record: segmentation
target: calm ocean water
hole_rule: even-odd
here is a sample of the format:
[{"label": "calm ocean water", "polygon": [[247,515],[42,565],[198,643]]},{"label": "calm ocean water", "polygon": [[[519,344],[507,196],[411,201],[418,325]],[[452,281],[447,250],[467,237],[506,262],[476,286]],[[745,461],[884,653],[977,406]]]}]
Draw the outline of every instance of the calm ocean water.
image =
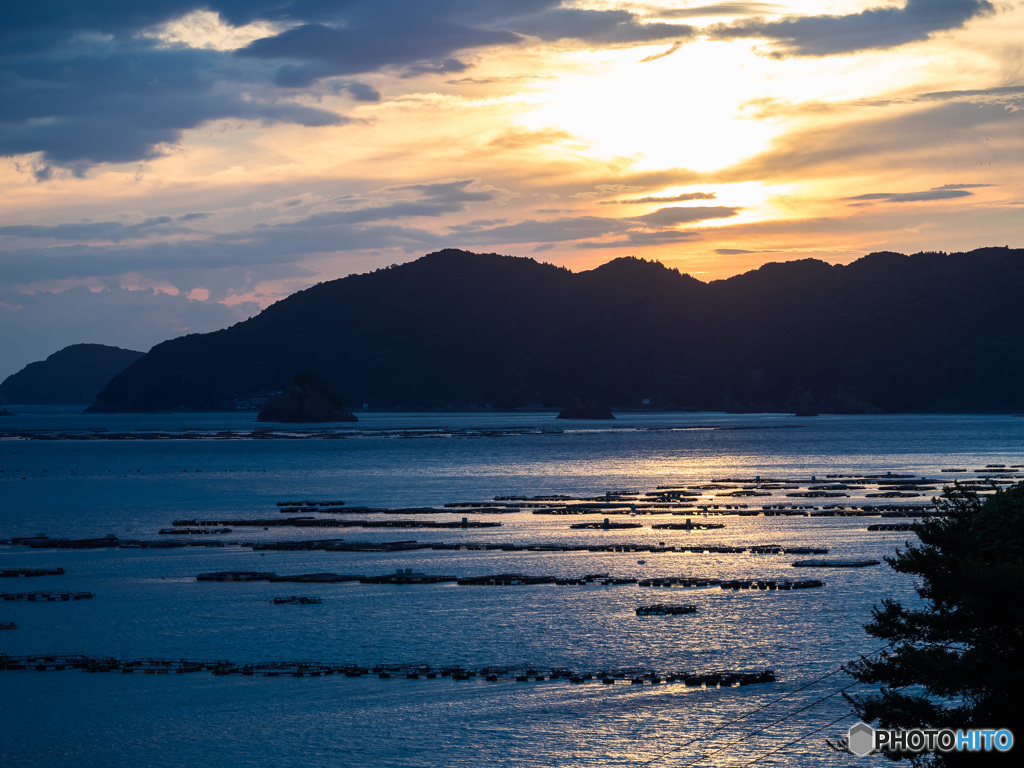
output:
[{"label": "calm ocean water", "polygon": [[[368,666],[384,663],[564,667],[585,671],[633,666],[669,670],[775,669],[778,683],[737,688],[708,688],[438,679],[218,677],[206,672],[170,676],[0,671],[0,765],[20,766],[389,766],[707,765],[853,765],[867,762],[831,752],[823,740],[843,735],[854,719],[838,692],[852,681],[836,671],[841,664],[879,647],[861,628],[883,596],[914,600],[913,583],[883,565],[861,569],[793,570],[794,556],[698,553],[426,551],[400,552],[260,552],[245,548],[54,550],[0,545],[0,568],[65,568],[66,575],[0,580],[0,591],[89,590],[95,599],[64,603],[0,602],[0,622],[17,622],[17,630],[0,632],[0,654],[81,653],[95,656],[224,659],[235,661],[324,660]],[[427,506],[536,495],[602,496],[608,490],[648,491],[727,478],[789,480],[804,487],[836,474],[908,474],[937,481],[978,476],[986,464],[1024,465],[1024,420],[1009,416],[792,417],[767,415],[629,414],[609,423],[556,422],[550,414],[362,414],[360,423],[324,434],[295,431],[256,438],[253,414],[104,416],[18,409],[0,427],[0,536],[156,538],[174,520],[279,517],[277,501],[343,499],[348,506]],[[727,527],[708,531],[653,530],[648,526],[680,517],[637,515],[642,528],[622,531],[571,530],[569,524],[602,518],[518,513],[471,516],[503,524],[498,528],[443,530],[237,528],[222,538],[232,541],[338,538],[354,541],[502,542],[544,544],[634,543],[827,546],[831,558],[882,558],[911,534],[867,531],[869,517],[713,516]],[[825,588],[782,592],[710,589],[658,590],[633,585],[478,587],[196,582],[196,573],[232,570],[381,575],[399,569],[464,576],[512,572],[563,577],[603,572],[622,577],[821,578]],[[636,605],[661,601],[694,603],[699,611],[679,617],[636,617]],[[706,497],[698,504],[800,503],[777,489],[771,499]],[[322,597],[318,605],[272,605],[271,597],[295,594]],[[30,432],[59,439],[26,439],[11,432]],[[422,519],[460,519],[459,510]]]}]

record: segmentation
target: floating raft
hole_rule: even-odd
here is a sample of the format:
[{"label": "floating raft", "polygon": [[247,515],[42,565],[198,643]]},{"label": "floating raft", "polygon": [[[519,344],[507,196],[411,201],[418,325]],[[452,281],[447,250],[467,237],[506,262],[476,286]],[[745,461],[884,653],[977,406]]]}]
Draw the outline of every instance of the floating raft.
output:
[{"label": "floating raft", "polygon": [[293,508],[283,508],[279,510],[282,514],[288,511],[314,512],[352,515],[356,514],[369,515],[381,514],[392,515],[425,515],[450,514],[453,508],[457,508],[463,513],[489,514],[518,512],[518,509],[509,509],[502,506],[476,503],[469,503],[465,504],[445,504],[444,508],[428,507],[409,507],[389,508],[367,507],[323,508],[305,508],[297,510]]},{"label": "floating raft", "polygon": [[558,578],[551,576],[531,576],[522,574],[510,573],[457,579],[457,584],[464,586],[514,586],[551,584],[561,586],[583,586],[587,585],[618,586],[638,583],[636,579],[611,577],[608,573],[590,574],[576,578]]},{"label": "floating raft", "polygon": [[272,572],[232,571],[216,572],[197,574],[196,581],[218,581],[225,582],[230,581],[241,582],[270,580],[277,575]]},{"label": "floating raft", "polygon": [[75,600],[90,599],[94,597],[93,593],[89,592],[73,592],[63,591],[59,592],[41,591],[34,592],[8,593],[0,593],[0,599],[8,601],[15,601],[22,600],[34,602],[37,601],[70,601]]},{"label": "floating raft", "polygon": [[122,540],[111,534],[103,538],[73,539],[51,538],[45,535],[28,537],[16,537],[0,542],[37,549],[89,549],[112,548],[157,548],[161,549],[183,547],[221,547],[226,544],[220,540],[205,540],[201,541],[187,540],[161,540],[157,541],[135,540]]},{"label": "floating raft", "polygon": [[17,569],[6,569],[0,570],[0,577],[5,578],[28,577],[37,577],[51,575],[64,575],[65,572],[63,568],[47,569],[25,568],[19,568]]},{"label": "floating raft", "polygon": [[324,600],[319,597],[295,596],[288,597],[274,597],[271,602],[276,605],[295,604],[305,605],[310,604],[321,604]]},{"label": "floating raft", "polygon": [[275,575],[267,580],[272,582],[281,583],[285,582],[292,583],[343,583],[360,581],[363,577],[359,575],[328,573],[310,573],[297,575],[283,576]]},{"label": "floating raft", "polygon": [[635,611],[637,616],[656,616],[679,615],[695,613],[698,608],[694,605],[690,604],[682,605],[657,603],[650,605],[637,607]]},{"label": "floating raft", "polygon": [[9,540],[10,544],[27,546],[31,548],[83,549],[95,549],[121,546],[121,543],[114,534],[100,538],[78,539],[50,539],[46,535],[29,537],[17,537]]},{"label": "floating raft", "polygon": [[455,582],[458,577],[451,575],[431,575],[414,571],[410,569],[399,569],[393,574],[370,577],[363,576],[358,580],[362,584],[431,584]]},{"label": "floating raft", "polygon": [[654,524],[650,527],[654,529],[687,530],[700,530],[721,529],[725,527],[723,523],[694,523],[688,518],[685,523],[666,523]]},{"label": "floating raft", "polygon": [[731,687],[776,682],[774,670],[746,671],[722,671],[698,673],[686,671],[662,671],[641,667],[633,667],[586,672],[554,667],[506,666],[467,667],[414,664],[382,664],[366,667],[348,663],[317,661],[271,661],[255,663],[239,663],[222,660],[170,659],[156,658],[124,659],[67,654],[12,656],[0,653],[0,671],[62,671],[76,669],[91,673],[109,672],[156,674],[207,672],[218,675],[314,677],[334,675],[352,678],[372,675],[378,678],[435,679],[535,682],[560,680],[572,683],[597,682],[607,685],[622,684],[661,684],[676,683],[694,687]]},{"label": "floating raft", "polygon": [[225,534],[233,532],[231,528],[164,528],[157,532],[162,535],[196,535],[219,534]]},{"label": "floating raft", "polygon": [[855,568],[871,566],[880,564],[880,560],[870,559],[862,559],[858,560],[807,560],[797,561],[793,563],[793,567],[819,567],[842,568]]},{"label": "floating raft", "polygon": [[384,520],[340,520],[336,518],[293,517],[284,519],[278,518],[230,520],[198,520],[194,519],[173,521],[174,527],[214,527],[219,526],[232,527],[266,527],[363,528],[435,528],[442,529],[499,527],[503,523],[496,521],[470,521],[465,517],[458,521]]},{"label": "floating raft", "polygon": [[570,529],[593,529],[608,530],[631,529],[640,528],[643,526],[639,523],[621,522],[610,522],[609,518],[605,518],[603,522],[585,523],[579,523],[570,525]]},{"label": "floating raft", "polygon": [[314,500],[304,500],[300,501],[277,501],[277,507],[310,510],[315,510],[322,507],[331,508],[345,505],[345,501],[339,500],[316,501]]},{"label": "floating raft", "polygon": [[721,584],[721,580],[717,579],[710,579],[686,577],[664,577],[660,578],[645,579],[638,582],[639,586],[652,587],[674,587],[689,588],[717,586]]},{"label": "floating raft", "polygon": [[913,531],[914,523],[896,523],[894,524],[874,524],[867,526],[867,531]]},{"label": "floating raft", "polygon": [[819,580],[769,580],[743,579],[737,580],[722,581],[719,585],[722,589],[739,590],[792,590],[824,587],[824,583]]}]

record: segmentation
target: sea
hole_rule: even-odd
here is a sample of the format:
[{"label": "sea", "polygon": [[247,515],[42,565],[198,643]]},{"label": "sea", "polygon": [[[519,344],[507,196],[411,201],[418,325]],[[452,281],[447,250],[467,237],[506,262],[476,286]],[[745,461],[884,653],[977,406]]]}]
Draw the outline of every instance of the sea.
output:
[{"label": "sea", "polygon": [[[117,659],[111,671],[0,668],[0,765],[11,768],[92,768],[139,765],[298,768],[389,766],[852,766],[882,763],[831,748],[857,720],[845,696],[867,693],[842,667],[885,646],[863,628],[883,599],[918,604],[915,582],[883,561],[916,539],[912,531],[868,531],[870,524],[910,522],[952,481],[1009,484],[1024,467],[1024,419],[1011,415],[896,415],[795,417],[787,414],[625,413],[608,422],[558,421],[553,413],[359,413],[358,424],[261,425],[252,413],[84,414],[73,408],[13,406],[0,425],[0,570],[62,568],[62,575],[0,577],[0,593],[89,592],[90,600],[0,600],[1,657]],[[406,573],[470,577],[505,574],[572,580],[600,573],[627,583],[468,585],[440,583],[294,583],[196,580],[204,572],[258,572],[379,576]],[[454,522],[451,528],[206,526],[229,533],[159,533],[204,528],[201,524],[288,518]],[[769,671],[775,681],[746,685],[686,684],[672,675]],[[727,580],[820,580],[824,586],[801,589],[722,589]],[[113,539],[123,545],[72,549],[17,543],[18,538]],[[214,674],[208,665],[183,674],[181,660],[252,667],[258,674]],[[357,545],[345,550],[260,548],[327,538]],[[685,615],[639,616],[636,608],[657,603],[694,605]],[[866,567],[799,567],[792,563],[805,559],[881,561]],[[658,588],[640,582],[671,577],[710,580],[711,586]],[[446,545],[435,549],[394,549],[398,541]],[[318,599],[296,605],[272,602],[291,595]],[[125,543],[174,542],[197,545],[153,548]],[[535,514],[582,504],[581,514]],[[696,528],[651,528],[691,520]],[[828,549],[813,557],[784,550]]]}]

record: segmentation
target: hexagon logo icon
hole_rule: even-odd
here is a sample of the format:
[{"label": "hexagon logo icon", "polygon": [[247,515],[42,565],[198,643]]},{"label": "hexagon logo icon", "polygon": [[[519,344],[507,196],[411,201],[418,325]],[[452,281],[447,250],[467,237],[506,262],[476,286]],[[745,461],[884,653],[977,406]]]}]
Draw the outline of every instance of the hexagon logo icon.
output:
[{"label": "hexagon logo icon", "polygon": [[870,726],[862,722],[858,723],[850,727],[848,733],[848,747],[851,753],[857,756],[865,756],[874,751],[874,729]]}]

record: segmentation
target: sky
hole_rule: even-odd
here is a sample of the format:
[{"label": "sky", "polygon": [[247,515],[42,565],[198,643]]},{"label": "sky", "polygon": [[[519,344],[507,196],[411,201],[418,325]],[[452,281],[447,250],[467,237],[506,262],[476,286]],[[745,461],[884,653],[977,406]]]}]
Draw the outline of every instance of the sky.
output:
[{"label": "sky", "polygon": [[0,379],[70,343],[93,342],[144,350],[169,337],[223,328],[315,283],[405,262],[446,247],[528,257],[581,271],[624,255],[654,259],[707,282],[772,262],[808,258],[844,264],[872,251],[962,251],[991,245],[1019,247],[1024,202],[1024,0],[801,0],[775,3],[646,0],[36,0],[0,4]]}]

